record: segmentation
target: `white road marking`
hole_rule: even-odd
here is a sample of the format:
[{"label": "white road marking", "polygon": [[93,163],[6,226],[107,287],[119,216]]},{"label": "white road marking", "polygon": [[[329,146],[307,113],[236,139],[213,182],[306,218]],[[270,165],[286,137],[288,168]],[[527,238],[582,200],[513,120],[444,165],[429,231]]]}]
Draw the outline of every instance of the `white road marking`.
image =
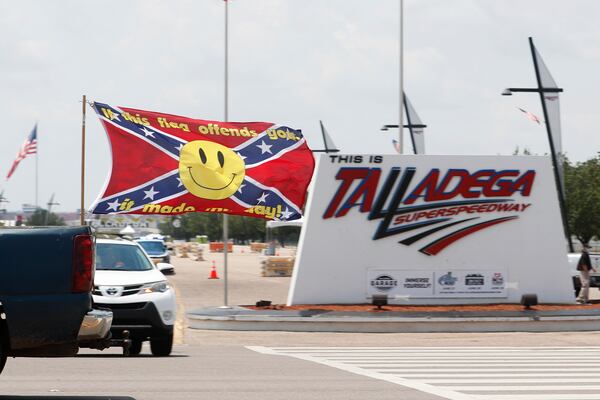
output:
[{"label": "white road marking", "polygon": [[529,385],[525,386],[521,385],[517,386],[476,386],[470,385],[468,386],[439,386],[439,387],[450,390],[465,391],[522,391],[574,391],[591,390],[596,391],[600,390],[600,385],[588,385],[584,386],[580,385],[553,385],[537,386]]},{"label": "white road marking", "polygon": [[536,394],[538,395],[530,394],[522,395],[508,394],[503,395],[477,395],[477,397],[471,397],[471,399],[486,400],[599,400],[598,394]]},{"label": "white road marking", "polygon": [[[584,367],[572,368],[486,368],[482,367],[474,368],[460,368],[460,372],[479,372],[483,371],[492,372],[559,372],[575,371],[586,372],[595,371],[600,372],[600,368],[596,367]],[[385,371],[389,373],[394,372],[394,373],[403,372],[429,372],[433,375],[437,372],[456,372],[458,368],[422,368],[424,366],[419,366],[420,368],[415,368],[412,366],[408,365],[403,368],[383,369],[379,369],[379,371]]]},{"label": "white road marking", "polygon": [[174,326],[173,342],[178,345],[185,344],[185,330],[187,325],[187,320],[185,308],[181,299],[182,298],[178,289],[172,281],[169,281],[169,283],[175,292],[176,303],[177,309],[176,316],[176,320]]},{"label": "white road marking", "polygon": [[600,347],[475,347],[471,348],[459,347],[275,347],[248,346],[252,350],[266,354],[287,356],[317,363],[360,375],[382,380],[452,400],[600,400],[600,365],[596,367],[600,358]]},{"label": "white road marking", "polygon": [[360,367],[354,367],[350,365],[346,365],[335,362],[330,362],[326,360],[314,358],[307,354],[286,354],[273,349],[261,346],[247,346],[248,349],[266,354],[275,355],[286,355],[297,358],[318,363],[346,371],[376,379],[382,380],[397,384],[427,393],[439,396],[451,400],[473,400],[472,396],[448,390],[440,389],[430,385],[424,384],[420,382],[409,380],[394,376],[380,374],[376,372],[361,369]]},{"label": "white road marking", "polygon": [[[600,383],[600,374],[598,378],[591,378],[588,376],[573,378],[569,378],[549,377],[543,374],[526,374],[529,375],[537,375],[529,378],[520,378],[524,375],[517,375],[519,378],[479,378],[475,379],[471,378],[467,379],[456,378],[450,379],[428,379],[427,377],[419,380],[425,383],[432,384],[479,384],[488,383],[492,384],[507,383],[530,383],[534,384],[547,383],[580,383],[584,384],[595,383]],[[463,376],[462,374],[454,376]]]}]

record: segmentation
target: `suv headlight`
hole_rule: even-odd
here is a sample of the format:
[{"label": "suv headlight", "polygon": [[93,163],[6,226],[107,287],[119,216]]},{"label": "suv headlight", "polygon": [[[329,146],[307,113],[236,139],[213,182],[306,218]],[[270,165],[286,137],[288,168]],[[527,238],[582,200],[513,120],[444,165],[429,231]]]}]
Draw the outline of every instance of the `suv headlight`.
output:
[{"label": "suv headlight", "polygon": [[145,285],[140,289],[140,293],[151,293],[158,292],[162,293],[167,291],[170,287],[167,281],[158,281],[160,282],[150,283]]}]

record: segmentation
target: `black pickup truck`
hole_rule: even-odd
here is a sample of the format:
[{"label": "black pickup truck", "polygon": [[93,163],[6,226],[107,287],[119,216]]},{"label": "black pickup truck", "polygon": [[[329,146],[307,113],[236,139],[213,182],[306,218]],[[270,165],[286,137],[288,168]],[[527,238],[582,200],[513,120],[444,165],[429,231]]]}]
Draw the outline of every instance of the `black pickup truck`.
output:
[{"label": "black pickup truck", "polygon": [[8,357],[67,356],[75,355],[80,347],[103,349],[110,346],[110,327],[112,320],[112,312],[92,309],[91,291],[94,273],[94,240],[89,227],[0,228],[0,373]]}]

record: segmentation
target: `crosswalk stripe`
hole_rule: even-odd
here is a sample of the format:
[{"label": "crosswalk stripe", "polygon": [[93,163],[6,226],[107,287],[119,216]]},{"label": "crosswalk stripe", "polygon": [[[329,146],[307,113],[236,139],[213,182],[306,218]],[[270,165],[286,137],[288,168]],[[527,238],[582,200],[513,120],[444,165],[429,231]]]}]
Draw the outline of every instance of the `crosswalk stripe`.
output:
[{"label": "crosswalk stripe", "polygon": [[[491,362],[496,362],[493,360],[514,360],[516,363],[520,360],[528,360],[561,361],[565,360],[576,361],[600,361],[600,357],[562,357],[564,358],[556,357],[531,357],[523,356],[513,357],[491,356],[486,356],[485,359]],[[386,359],[380,359],[371,362],[380,362],[384,363],[388,362],[405,361],[409,362],[423,360],[439,360],[460,361],[481,360],[481,357],[442,357],[444,358],[428,356],[424,357],[415,356],[413,357],[396,357],[390,360]],[[367,361],[361,359],[357,362]],[[373,359],[377,359],[374,356]]]},{"label": "crosswalk stripe", "polygon": [[[596,361],[600,360],[600,356],[578,356],[568,357],[546,356],[530,356],[532,357],[524,356],[486,356],[485,360],[503,360],[516,360],[514,361],[523,360],[573,360]],[[390,360],[373,357],[378,362],[394,362],[397,360],[404,360],[408,361],[419,360],[440,360],[440,357],[436,357],[428,355],[426,356],[412,356],[408,357],[404,356],[397,356]],[[442,360],[455,360],[460,361],[477,360],[481,360],[483,357],[443,357]],[[363,362],[364,358],[357,362]],[[351,355],[345,358],[352,358]]]},{"label": "crosswalk stripe", "polygon": [[[598,394],[577,394],[567,394],[569,395],[561,394],[526,394],[522,395],[518,394],[492,395],[477,395],[476,399],[479,400],[599,400]],[[475,399],[472,396],[471,399]]]},{"label": "crosswalk stripe", "polygon": [[600,346],[584,346],[580,347],[558,346],[529,347],[499,346],[484,346],[470,347],[448,346],[415,347],[407,346],[392,346],[386,347],[382,346],[372,347],[374,346],[356,347],[349,346],[329,347],[301,347],[272,347],[270,348],[277,351],[282,350],[288,352],[293,352],[303,350],[316,351],[333,350],[337,351],[342,350],[349,350],[353,351],[358,350],[370,350],[374,351],[393,350],[403,350],[434,351],[445,350],[468,351],[474,352],[478,351],[501,350],[519,351],[528,350],[564,350],[575,351],[591,349],[600,350]]},{"label": "crosswalk stripe", "polygon": [[536,377],[540,378],[547,377],[594,377],[600,377],[600,373],[576,372],[545,373],[467,373],[461,372],[457,373],[458,370],[454,370],[453,373],[434,374],[426,373],[404,373],[403,376],[413,378],[411,379],[425,380],[428,378],[442,379],[447,378],[453,378],[457,379],[464,378],[493,378],[497,379],[499,378]]},{"label": "crosswalk stripe", "polygon": [[393,376],[388,376],[374,372],[362,370],[361,368],[313,358],[308,355],[289,354],[281,353],[276,350],[261,346],[247,346],[248,349],[261,353],[273,355],[286,355],[301,359],[318,363],[356,374],[397,384],[423,392],[435,395],[450,400],[473,400],[472,396],[449,390],[446,390],[422,383]]},{"label": "crosswalk stripe", "polygon": [[481,378],[475,379],[469,378],[465,379],[463,378],[441,379],[429,379],[426,377],[417,380],[425,383],[432,384],[476,384],[491,383],[495,384],[504,383],[530,383],[534,384],[547,383],[580,383],[584,384],[591,383],[600,383],[600,378],[591,378],[588,376],[584,377],[570,378],[548,377],[538,373],[536,377],[512,378],[495,378],[491,379]]},{"label": "crosswalk stripe", "polygon": [[[341,353],[333,354],[327,354],[313,353],[307,352],[309,353],[285,353],[289,355],[300,354],[308,354],[315,357],[338,358],[338,357],[345,358],[353,358],[361,360],[364,359],[380,359],[382,360],[399,358],[416,359],[424,357],[435,358],[435,357],[442,358],[459,358],[464,356],[457,357],[453,355],[443,354],[438,354],[434,355],[414,353],[409,355],[401,354],[345,354]],[[495,353],[495,354],[484,353],[474,357],[470,357],[470,359],[481,359],[489,356],[493,356],[497,358],[501,358],[502,354]],[[538,357],[557,357],[556,353],[545,353],[541,354],[532,355],[533,358]],[[599,359],[600,352],[592,355],[583,356],[583,358]],[[564,357],[582,357],[582,356],[574,354],[565,354]],[[523,357],[523,352],[518,356]],[[510,354],[505,356],[510,357]]]},{"label": "crosswalk stripe", "polygon": [[[600,372],[600,368],[581,367],[577,368],[501,368],[461,368],[460,371],[463,372],[517,372],[517,371],[524,372],[555,372],[578,371],[584,372],[595,371]],[[457,368],[438,368],[434,369],[430,368],[415,368],[407,365],[405,368],[383,369],[376,369],[381,372],[388,373],[407,373],[406,375],[412,372],[428,372],[433,375],[439,372],[456,372]]]},{"label": "crosswalk stripe", "polygon": [[265,354],[282,355],[310,361],[357,374],[390,382],[452,400],[600,400],[600,346],[580,347],[430,347],[283,347],[269,348],[257,346],[248,348]]},{"label": "crosswalk stripe", "polygon": [[579,385],[576,386],[572,385],[558,385],[536,386],[527,385],[527,386],[520,385],[516,386],[465,386],[467,385],[460,386],[438,386],[444,389],[451,390],[466,391],[470,392],[475,391],[554,391],[552,392],[561,391],[587,391],[592,390],[596,391],[600,390],[600,385],[589,385],[585,386]]},{"label": "crosswalk stripe", "polygon": [[[495,366],[502,367],[507,366],[530,367],[534,367],[538,366],[545,367],[563,367],[568,366],[579,367],[583,366],[581,362],[570,363],[552,362],[553,363],[545,362],[527,362],[523,361],[519,362],[510,362],[506,363],[500,362],[493,363],[487,362],[474,362],[470,363],[448,362],[440,361],[438,362],[425,362],[397,363],[393,364],[389,363],[383,364],[374,364],[360,363],[361,366],[369,368],[371,364],[384,368],[390,368],[390,369],[416,366],[420,367],[424,367],[428,366],[433,367],[445,366],[450,367],[472,367],[477,366],[483,368],[481,369],[491,366]],[[600,365],[599,367],[590,369],[593,370],[600,370]],[[355,363],[347,363],[351,365]],[[345,361],[343,360],[335,360],[338,361]]]},{"label": "crosswalk stripe", "polygon": [[543,360],[515,360],[515,361],[500,359],[497,361],[484,361],[474,360],[471,362],[465,362],[469,360],[461,360],[457,361],[451,360],[435,360],[419,361],[393,360],[382,362],[370,361],[364,362],[340,359],[340,361],[344,361],[349,364],[359,364],[363,366],[376,365],[394,367],[392,366],[413,365],[438,365],[442,364],[447,365],[504,365],[502,364],[519,366],[528,365],[571,365],[575,366],[582,365],[593,365],[593,363],[589,364],[587,360],[566,360],[562,362],[558,360],[547,361]]}]

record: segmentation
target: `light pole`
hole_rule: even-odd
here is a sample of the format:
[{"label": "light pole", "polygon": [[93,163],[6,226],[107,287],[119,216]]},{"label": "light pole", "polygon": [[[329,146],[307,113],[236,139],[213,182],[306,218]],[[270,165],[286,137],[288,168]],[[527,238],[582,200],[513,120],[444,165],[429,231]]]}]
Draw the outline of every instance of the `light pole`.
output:
[{"label": "light pole", "polygon": [[[541,60],[538,63],[538,55],[533,43],[533,39],[529,36],[529,42],[533,60],[536,78],[538,84],[537,88],[506,88],[502,93],[503,96],[510,96],[514,93],[520,92],[537,93],[539,94],[542,106],[544,117],[551,153],[554,175],[559,199],[559,203],[565,237],[566,237],[570,252],[575,252],[572,244],[570,232],[568,227],[564,188],[560,173],[561,168],[559,162],[549,117],[545,96],[546,93],[558,93],[563,92],[563,89],[558,87],[544,87],[540,70],[540,62],[544,69],[544,73],[549,76],[549,72]],[[550,76],[550,82],[554,82]]]},{"label": "light pole", "polygon": [[[399,0],[399,6],[400,10],[399,19],[399,122],[398,126],[403,126],[403,111],[404,97],[403,74],[403,0]],[[399,129],[399,153],[402,154],[403,152],[403,129]]]},{"label": "light pole", "polygon": [[[406,124],[402,126],[404,127],[403,128],[413,129],[417,128],[421,128],[422,129],[427,127],[427,125],[421,124]],[[387,131],[390,129],[398,128],[400,126],[393,124],[387,124],[382,126],[381,131]],[[418,154],[416,147],[416,144],[413,135],[411,135],[411,139],[413,147],[414,154]],[[402,132],[400,132],[400,136],[402,136]]]},{"label": "light pole", "polygon": [[50,212],[51,213],[52,205],[60,205],[60,203],[56,202],[54,202],[54,198],[55,194],[53,193],[50,199],[47,204],[47,209],[44,218],[44,226],[47,226]]},{"label": "light pole", "polygon": [[[402,125],[404,128],[408,128],[410,133],[414,154],[424,154],[425,151],[424,146],[423,129],[427,127],[427,125],[423,124],[406,95],[404,93],[402,104],[403,104],[407,119],[407,123]],[[399,125],[395,124],[387,124],[382,126],[381,131],[387,131],[393,128],[399,128]],[[403,139],[403,129],[399,130],[399,137]],[[404,149],[399,145],[398,151],[402,154]],[[416,136],[419,136],[418,143],[417,142]]]}]

